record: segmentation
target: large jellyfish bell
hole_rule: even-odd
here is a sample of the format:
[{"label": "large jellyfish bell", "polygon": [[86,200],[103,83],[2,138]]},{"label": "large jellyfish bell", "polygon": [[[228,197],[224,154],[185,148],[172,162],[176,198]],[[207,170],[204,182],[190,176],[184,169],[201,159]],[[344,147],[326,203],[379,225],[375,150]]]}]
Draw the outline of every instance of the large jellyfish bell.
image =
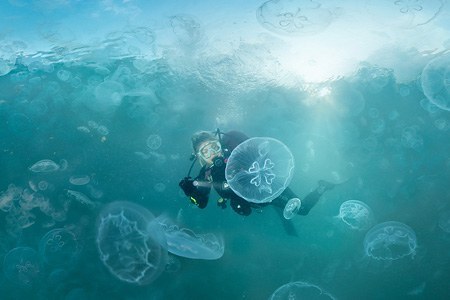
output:
[{"label": "large jellyfish bell", "polygon": [[149,284],[159,276],[166,266],[167,252],[166,247],[160,247],[165,241],[164,233],[159,228],[154,226],[149,230],[148,225],[154,218],[151,212],[140,206],[129,202],[118,201],[108,205],[101,211],[98,222],[97,243],[101,259],[110,272],[120,280],[139,285]]},{"label": "large jellyfish bell", "polygon": [[232,152],[228,160],[225,171],[226,179],[232,190],[239,196],[250,202],[259,203],[263,203],[270,202],[282,193],[289,184],[292,178],[294,169],[294,159],[292,154],[288,147],[281,142],[275,139],[266,137],[256,137],[247,140],[237,146]]}]

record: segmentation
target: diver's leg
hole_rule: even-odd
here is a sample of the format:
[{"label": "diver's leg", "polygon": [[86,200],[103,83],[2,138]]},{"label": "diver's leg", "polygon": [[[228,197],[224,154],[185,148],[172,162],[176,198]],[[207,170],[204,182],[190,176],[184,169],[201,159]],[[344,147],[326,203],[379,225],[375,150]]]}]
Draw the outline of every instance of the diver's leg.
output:
[{"label": "diver's leg", "polygon": [[325,191],[330,190],[336,185],[334,184],[320,179],[318,183],[319,185],[315,190],[310,193],[303,199],[301,199],[301,205],[297,213],[298,214],[303,215],[307,215],[311,209],[315,206],[322,195]]}]

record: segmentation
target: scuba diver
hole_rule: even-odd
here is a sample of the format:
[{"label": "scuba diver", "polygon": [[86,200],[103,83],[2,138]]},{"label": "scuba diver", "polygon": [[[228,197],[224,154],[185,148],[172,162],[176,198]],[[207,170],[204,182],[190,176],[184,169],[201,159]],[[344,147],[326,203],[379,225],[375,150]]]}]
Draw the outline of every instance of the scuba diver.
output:
[{"label": "scuba diver", "polygon": [[[225,178],[225,169],[227,161],[232,151],[241,143],[249,138],[243,133],[236,131],[232,131],[224,133],[217,129],[216,132],[200,131],[195,133],[191,138],[193,150],[194,151],[191,157],[193,161],[187,176],[180,181],[179,185],[191,202],[202,209],[206,207],[208,203],[210,191],[212,187],[216,190],[220,197],[217,202],[218,207],[226,208],[228,202],[234,211],[239,214],[245,216],[251,215],[252,209],[260,209],[265,206],[272,205],[281,208],[281,213],[289,200],[293,198],[299,198],[288,186],[279,196],[269,203],[258,204],[249,202],[235,194],[228,184]],[[317,188],[301,200],[301,205],[296,214],[307,215],[317,202],[324,192],[333,188],[335,184],[322,180],[320,180]],[[202,167],[197,177],[191,178],[190,174],[197,159]]]}]

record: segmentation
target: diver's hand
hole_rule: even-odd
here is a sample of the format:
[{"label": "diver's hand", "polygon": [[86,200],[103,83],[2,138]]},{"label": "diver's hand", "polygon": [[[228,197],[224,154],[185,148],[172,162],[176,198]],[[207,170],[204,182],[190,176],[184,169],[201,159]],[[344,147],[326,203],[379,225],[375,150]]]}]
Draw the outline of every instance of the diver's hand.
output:
[{"label": "diver's hand", "polygon": [[194,191],[195,191],[195,187],[193,183],[195,181],[190,177],[184,177],[179,183],[180,188],[182,189],[186,196],[191,197]]}]

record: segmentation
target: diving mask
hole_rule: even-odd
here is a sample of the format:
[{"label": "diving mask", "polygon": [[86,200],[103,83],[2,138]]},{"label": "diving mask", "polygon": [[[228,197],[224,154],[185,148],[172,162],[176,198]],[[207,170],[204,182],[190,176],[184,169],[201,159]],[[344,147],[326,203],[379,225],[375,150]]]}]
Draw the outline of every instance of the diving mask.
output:
[{"label": "diving mask", "polygon": [[209,159],[213,155],[215,155],[221,152],[222,149],[219,141],[212,141],[202,146],[204,147],[200,148],[197,154],[202,158],[205,160]]}]

